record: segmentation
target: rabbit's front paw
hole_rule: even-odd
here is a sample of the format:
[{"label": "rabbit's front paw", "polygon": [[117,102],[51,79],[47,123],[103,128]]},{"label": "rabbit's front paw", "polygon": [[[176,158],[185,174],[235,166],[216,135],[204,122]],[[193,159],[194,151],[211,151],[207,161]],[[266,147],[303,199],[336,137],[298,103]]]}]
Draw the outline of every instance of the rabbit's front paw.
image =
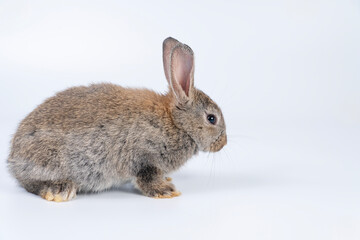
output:
[{"label": "rabbit's front paw", "polygon": [[145,166],[138,172],[137,177],[137,185],[140,190],[144,195],[155,198],[173,198],[182,194],[174,188],[176,187],[171,182],[172,179],[169,177],[162,177],[161,171],[157,168],[153,166]]},{"label": "rabbit's front paw", "polygon": [[153,185],[149,192],[149,196],[155,198],[172,198],[181,195],[181,192],[177,191],[175,188],[174,184],[173,184],[168,181],[169,182],[162,182],[158,184]]},{"label": "rabbit's front paw", "polygon": [[163,181],[159,182],[158,182],[150,184],[142,185],[140,188],[143,194],[149,197],[156,198],[172,198],[181,195],[181,193],[175,189],[175,187],[172,183]]}]

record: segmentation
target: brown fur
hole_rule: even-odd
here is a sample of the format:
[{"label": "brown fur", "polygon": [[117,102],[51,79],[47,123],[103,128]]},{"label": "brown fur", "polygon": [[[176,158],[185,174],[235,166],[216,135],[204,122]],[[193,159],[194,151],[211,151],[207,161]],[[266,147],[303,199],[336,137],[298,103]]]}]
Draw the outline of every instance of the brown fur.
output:
[{"label": "brown fur", "polygon": [[[225,123],[220,109],[208,96],[193,86],[194,61],[192,52],[190,48],[174,39],[169,38],[164,41],[164,69],[170,88],[168,93],[164,95],[145,89],[130,89],[111,84],[95,84],[88,87],[73,87],[57,94],[40,105],[21,122],[13,138],[8,163],[11,172],[28,191],[37,194],[50,201],[66,201],[76,196],[76,192],[87,191],[100,191],[130,180],[146,195],[159,198],[172,197],[180,195],[169,179],[165,179],[165,175],[179,168],[190,158],[199,151],[219,151],[226,143]],[[210,113],[217,115],[217,125],[210,124],[205,117]]]}]

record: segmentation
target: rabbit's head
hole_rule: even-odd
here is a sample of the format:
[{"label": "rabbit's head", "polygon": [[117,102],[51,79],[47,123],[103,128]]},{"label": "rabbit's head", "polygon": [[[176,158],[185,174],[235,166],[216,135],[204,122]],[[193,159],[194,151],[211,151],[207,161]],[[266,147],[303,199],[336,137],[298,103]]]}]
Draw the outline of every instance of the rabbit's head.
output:
[{"label": "rabbit's head", "polygon": [[227,143],[226,128],[224,118],[221,110],[211,98],[201,91],[194,87],[194,54],[190,47],[170,37],[164,40],[163,47],[163,61],[166,78],[169,84],[169,89],[172,100],[171,110],[174,123],[179,128],[185,131],[196,143],[201,151],[205,151],[216,152],[222,149]]}]

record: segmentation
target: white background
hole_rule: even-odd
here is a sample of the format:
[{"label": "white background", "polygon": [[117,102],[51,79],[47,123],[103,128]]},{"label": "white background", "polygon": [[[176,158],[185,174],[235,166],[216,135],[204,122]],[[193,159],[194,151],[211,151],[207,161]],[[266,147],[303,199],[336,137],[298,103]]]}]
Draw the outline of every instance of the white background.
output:
[{"label": "white background", "polygon": [[[253,239],[360,239],[360,2],[355,0],[241,1],[116,1],[36,1],[0,0],[0,239]],[[174,182],[183,195],[175,199],[157,200],[142,196],[130,186],[98,194],[82,195],[67,203],[48,202],[23,190],[7,173],[6,162],[11,137],[20,121],[46,98],[67,87],[105,81],[132,87],[146,87],[163,93],[167,87],[162,67],[162,40],[170,35],[191,46],[196,55],[195,85],[211,96],[222,108],[226,119],[229,142],[224,150],[216,154],[203,153],[190,160],[187,165],[173,175]]]}]

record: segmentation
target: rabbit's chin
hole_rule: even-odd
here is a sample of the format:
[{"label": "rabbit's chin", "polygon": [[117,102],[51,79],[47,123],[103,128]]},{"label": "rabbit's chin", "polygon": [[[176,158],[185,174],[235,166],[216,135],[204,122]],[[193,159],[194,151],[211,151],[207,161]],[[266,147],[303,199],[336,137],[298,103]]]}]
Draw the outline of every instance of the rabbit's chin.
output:
[{"label": "rabbit's chin", "polygon": [[210,152],[217,152],[221,150],[227,143],[227,135],[225,134],[221,134],[210,146],[208,150]]}]

